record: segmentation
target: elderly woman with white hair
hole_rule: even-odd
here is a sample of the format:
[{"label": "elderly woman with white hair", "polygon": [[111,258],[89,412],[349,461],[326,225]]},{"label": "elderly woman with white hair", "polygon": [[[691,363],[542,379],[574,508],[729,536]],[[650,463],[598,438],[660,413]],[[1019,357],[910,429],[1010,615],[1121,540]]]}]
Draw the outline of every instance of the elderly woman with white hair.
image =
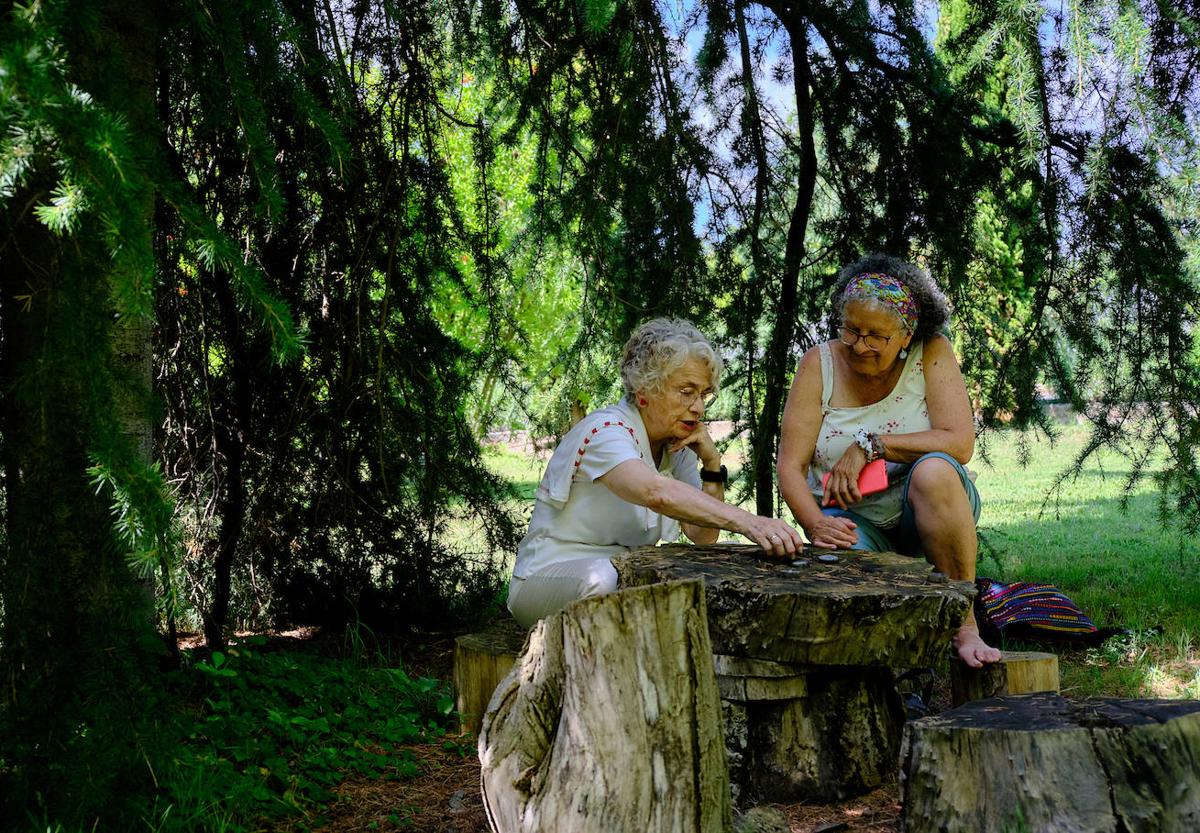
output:
[{"label": "elderly woman with white hair", "polygon": [[527,626],[574,600],[614,591],[618,578],[610,559],[624,550],[677,539],[681,529],[694,544],[713,544],[722,529],[744,534],[772,557],[791,557],[804,545],[798,532],[781,520],[757,516],[723,502],[727,471],[702,419],[716,394],[723,362],[708,340],[688,321],[659,318],[640,325],[623,349],[621,372],[625,395],[618,404],[591,413],[571,429],[555,451],[540,482],[529,531],[519,545],[507,604],[518,622]]},{"label": "elderly woman with white hair", "polygon": [[[842,268],[834,292],[834,312],[840,323],[839,337],[811,349],[801,358],[784,411],[778,459],[778,478],[783,497],[814,545],[921,555],[952,579],[974,580],[978,545],[976,527],[981,505],[978,492],[964,467],[974,450],[973,416],[967,390],[950,342],[942,332],[950,314],[949,302],[927,271],[895,258],[876,254]],[[984,643],[971,613],[953,640],[959,656],[973,668],[1000,659],[1000,652]],[[888,475],[875,492],[860,484],[865,467],[878,460]]]}]

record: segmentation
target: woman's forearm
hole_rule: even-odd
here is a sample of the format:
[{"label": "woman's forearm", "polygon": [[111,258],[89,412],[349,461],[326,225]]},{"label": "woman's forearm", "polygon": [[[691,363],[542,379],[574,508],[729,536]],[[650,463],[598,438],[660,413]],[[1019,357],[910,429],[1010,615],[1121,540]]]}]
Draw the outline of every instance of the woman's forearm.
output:
[{"label": "woman's forearm", "polygon": [[[739,533],[745,530],[747,521],[753,516],[739,508],[731,505],[711,494],[670,478],[658,477],[649,486],[643,505],[661,514],[666,515],[687,524],[715,529],[723,529]],[[720,491],[723,497],[723,485]]]},{"label": "woman's forearm", "polygon": [[[684,534],[695,544],[711,544],[716,542],[719,536],[720,529],[716,527],[711,527],[684,521],[682,525]],[[702,486],[703,492],[713,498],[724,503],[725,491],[725,483],[719,482],[703,481]]]},{"label": "woman's forearm", "polygon": [[817,521],[822,517],[822,513],[809,487],[807,480],[807,467],[795,468],[781,466],[778,473],[781,494],[797,522],[807,530],[811,530]]},{"label": "woman's forearm", "polygon": [[884,444],[884,458],[889,461],[906,463],[915,461],[923,455],[932,452],[942,452],[948,454],[960,463],[965,464],[972,458],[974,449],[974,433],[970,430],[966,431],[934,428],[929,430],[903,434],[884,434],[878,435]]}]

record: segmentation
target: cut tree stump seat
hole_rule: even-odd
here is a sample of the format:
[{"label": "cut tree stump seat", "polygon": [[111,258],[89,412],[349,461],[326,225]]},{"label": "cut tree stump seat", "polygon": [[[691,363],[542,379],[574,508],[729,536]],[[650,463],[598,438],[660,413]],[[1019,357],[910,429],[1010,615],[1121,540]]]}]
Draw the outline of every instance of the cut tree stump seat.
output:
[{"label": "cut tree stump seat", "polygon": [[455,642],[453,677],[456,699],[456,708],[459,713],[463,731],[478,732],[481,718],[496,687],[511,669],[525,642],[527,631],[510,618],[506,617],[491,624],[482,631],[459,636]]},{"label": "cut tree stump seat", "polygon": [[1006,830],[1039,833],[1193,833],[1200,830],[1200,702],[1183,700],[1134,700],[1100,699],[1073,702],[1051,692],[974,701],[942,714],[908,723],[904,732],[900,786],[905,833],[1001,833]]},{"label": "cut tree stump seat", "polygon": [[692,581],[626,589],[572,603],[534,625],[519,659],[490,700],[478,737],[482,792],[490,828],[497,833],[653,833],[673,831],[728,833],[733,823],[718,696],[701,583]]},{"label": "cut tree stump seat", "polygon": [[970,701],[994,697],[1042,692],[1058,692],[1060,688],[1058,658],[1053,653],[1004,651],[999,662],[988,664],[979,669],[972,668],[956,656],[951,657],[950,671],[952,702],[955,707]]}]

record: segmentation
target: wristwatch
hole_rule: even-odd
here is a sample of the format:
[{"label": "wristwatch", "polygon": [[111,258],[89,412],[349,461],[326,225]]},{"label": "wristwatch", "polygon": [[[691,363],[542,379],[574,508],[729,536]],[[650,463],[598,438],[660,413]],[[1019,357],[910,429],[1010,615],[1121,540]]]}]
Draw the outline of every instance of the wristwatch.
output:
[{"label": "wristwatch", "polygon": [[859,428],[853,435],[854,442],[864,451],[868,463],[873,461],[882,457],[882,442],[876,434],[869,432],[864,428]]},{"label": "wristwatch", "polygon": [[710,471],[702,466],[699,471],[700,479],[704,482],[718,483],[725,484],[728,480],[728,471],[725,465],[721,465],[718,471]]}]

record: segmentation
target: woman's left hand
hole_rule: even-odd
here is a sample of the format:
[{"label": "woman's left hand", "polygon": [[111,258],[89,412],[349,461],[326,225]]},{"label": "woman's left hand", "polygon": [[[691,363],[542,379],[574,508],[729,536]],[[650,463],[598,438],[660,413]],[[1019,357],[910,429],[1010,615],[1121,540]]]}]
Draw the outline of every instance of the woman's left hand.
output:
[{"label": "woman's left hand", "polygon": [[852,443],[831,469],[828,483],[824,491],[824,505],[836,505],[844,509],[861,501],[862,495],[858,487],[858,478],[867,461],[865,451],[856,443]]},{"label": "woman's left hand", "polygon": [[709,433],[704,422],[699,422],[696,427],[688,436],[674,441],[670,447],[670,451],[674,452],[689,446],[697,455],[703,467],[708,470],[715,471],[721,467],[721,455]]}]

